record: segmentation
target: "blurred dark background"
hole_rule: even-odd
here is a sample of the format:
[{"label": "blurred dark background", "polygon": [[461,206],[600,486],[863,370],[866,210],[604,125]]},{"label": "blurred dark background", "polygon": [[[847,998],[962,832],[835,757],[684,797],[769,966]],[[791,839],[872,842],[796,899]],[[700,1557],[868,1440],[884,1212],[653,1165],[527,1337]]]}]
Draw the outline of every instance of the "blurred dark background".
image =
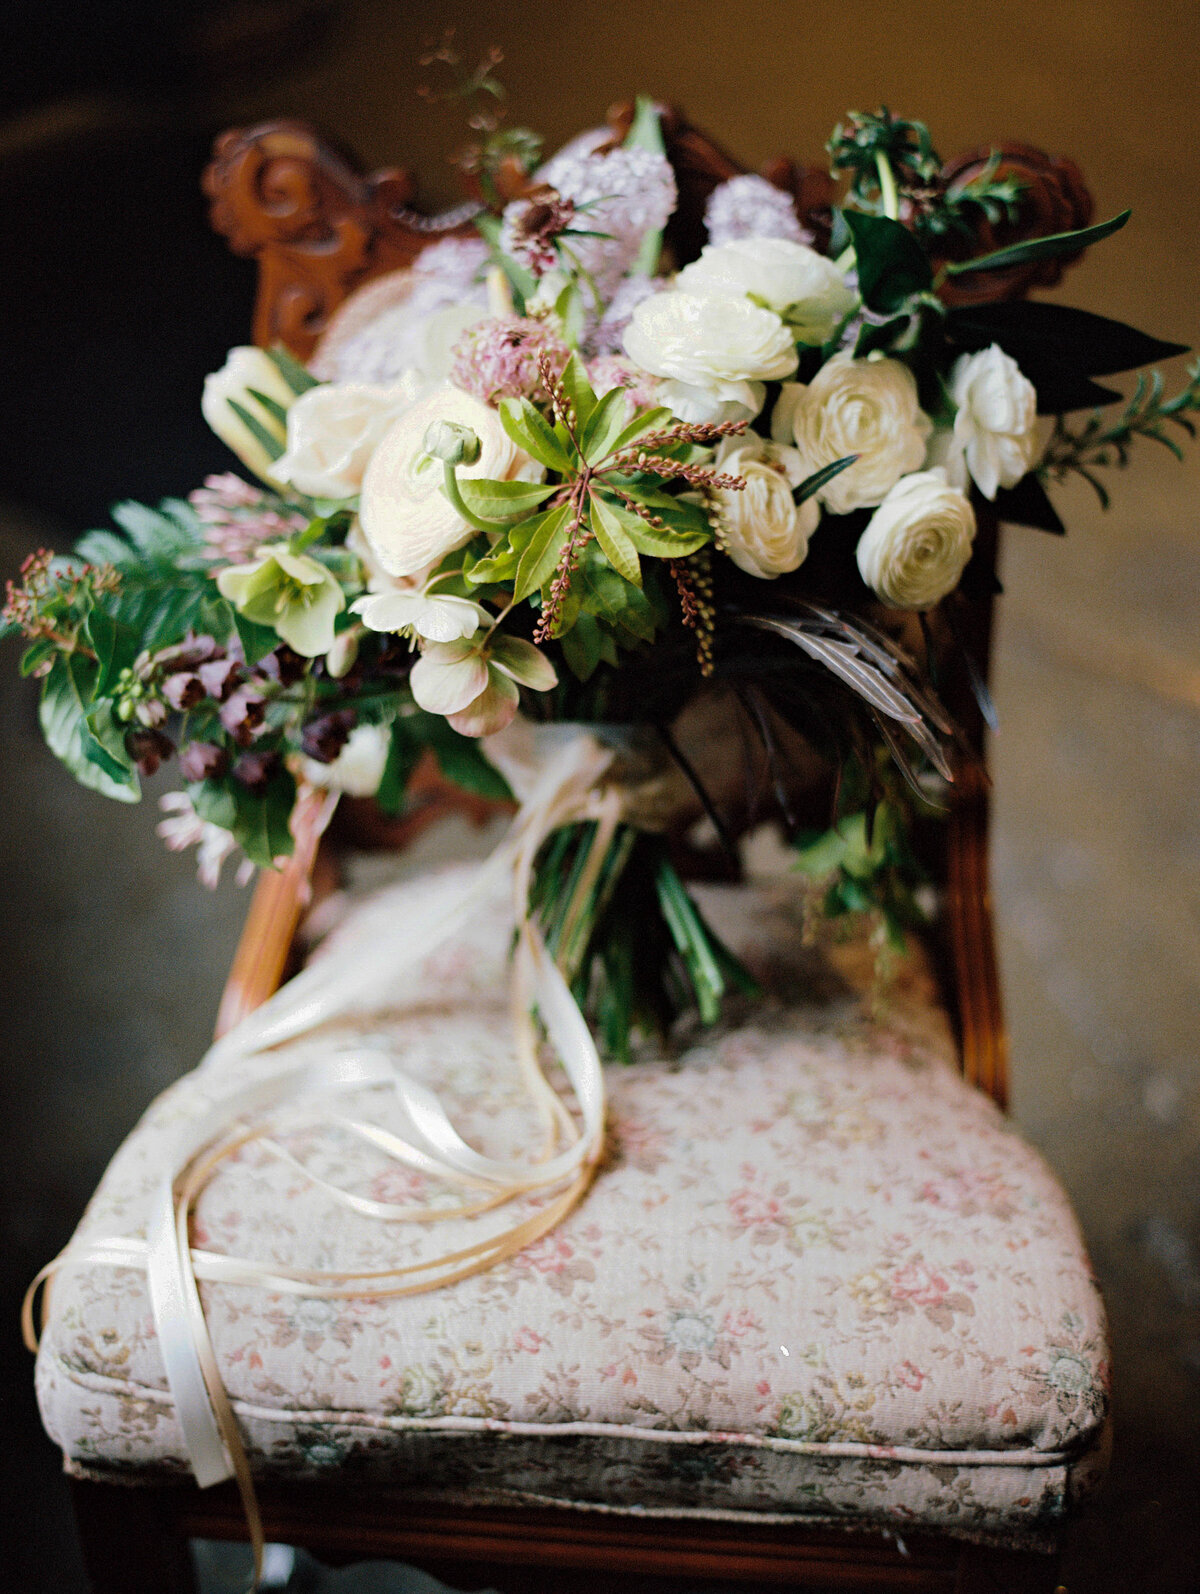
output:
[{"label": "blurred dark background", "polygon": [[[880,104],[928,120],[942,154],[1009,136],[1079,159],[1105,216],[1131,202],[1134,222],[1073,272],[1055,295],[1190,344],[1200,341],[1200,235],[1193,126],[1200,11],[1191,0],[1009,0],[1005,6],[926,0],[923,6],[688,0],[657,10],[633,0],[437,4],[424,0],[141,0],[137,3],[3,0],[0,28],[0,575],[37,545],[65,547],[116,499],[184,492],[228,460],[199,418],[200,381],[248,333],[254,273],[209,233],[197,179],[219,129],[279,113],[315,119],[371,164],[411,164],[431,205],[457,193],[447,154],[465,137],[456,110],[417,99],[421,48],[452,24],[467,55],[502,44],[514,119],[539,126],[552,146],[638,88],[672,99],[750,165],[782,152],[814,158],[843,110]],[[1182,467],[1144,443],[1105,516],[1082,483],[1055,495],[1072,535],[1009,534],[998,646],[996,890],[1014,1055],[1016,1118],[1062,1175],[1077,1205],[1113,1315],[1117,1457],[1107,1490],[1072,1529],[1063,1575],[1072,1594],[1195,1588],[1200,1548],[1200,818],[1199,450]],[[3,1026],[0,1061],[8,1130],[0,1171],[0,1381],[6,1586],[68,1594],[84,1587],[57,1453],[40,1432],[15,1312],[27,1278],[65,1242],[108,1157],[150,1098],[203,1052],[246,899],[230,882],[212,896],[195,886],[190,859],[165,853],[154,836],[154,800],[126,810],[78,789],[41,748],[32,686],[16,681],[11,645],[0,670]]]}]

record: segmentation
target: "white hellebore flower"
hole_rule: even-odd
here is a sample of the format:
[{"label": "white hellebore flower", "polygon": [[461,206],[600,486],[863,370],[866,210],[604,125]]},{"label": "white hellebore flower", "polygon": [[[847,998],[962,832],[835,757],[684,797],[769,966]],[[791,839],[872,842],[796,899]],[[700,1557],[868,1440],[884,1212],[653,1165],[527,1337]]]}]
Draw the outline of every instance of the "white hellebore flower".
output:
[{"label": "white hellebore flower", "polygon": [[287,411],[295,400],[295,395],[274,363],[263,350],[253,346],[238,346],[230,349],[224,367],[205,378],[201,401],[201,411],[208,425],[247,467],[270,485],[279,486],[281,479],[275,475],[272,459],[263,444],[233,407],[235,403],[247,412],[282,447],[286,440],[285,426],[252,396],[253,389]]},{"label": "white hellebore flower", "polygon": [[335,641],[335,616],[345,608],[345,598],[339,583],[327,567],[309,555],[291,553],[287,543],[263,544],[252,561],[220,570],[215,581],[220,592],[248,621],[273,628],[285,644],[304,657],[316,657],[329,652]]},{"label": "white hellebore flower", "polygon": [[747,300],[670,290],[643,300],[635,309],[624,337],[625,352],[636,364],[652,374],[669,379],[658,397],[682,419],[712,419],[718,406],[733,404],[740,407],[739,419],[756,414],[763,404],[762,382],[789,376],[796,368],[797,356],[793,337],[778,315]]},{"label": "white hellebore flower", "polygon": [[807,555],[809,539],[819,520],[820,510],[814,497],[797,506],[792,491],[804,478],[803,464],[797,451],[753,436],[725,438],[717,450],[714,463],[721,472],[742,477],[747,484],[740,490],[722,490],[714,495],[720,520],[722,545],[732,561],[749,574],[766,580],[797,569]]},{"label": "white hellebore flower", "polygon": [[444,463],[425,452],[425,435],[434,422],[447,421],[472,430],[480,440],[480,456],[471,464],[458,466],[458,476],[506,480],[530,476],[532,463],[503,430],[498,413],[475,398],[445,384],[405,411],[389,428],[373,454],[363,479],[359,516],[363,535],[382,568],[392,576],[413,575],[424,571],[476,535],[444,496]]},{"label": "white hellebore flower", "polygon": [[352,612],[358,613],[368,629],[379,632],[397,633],[410,632],[428,641],[449,642],[469,639],[485,622],[488,616],[477,603],[458,597],[427,592],[415,587],[410,589],[395,588],[359,598],[351,606]]},{"label": "white hellebore flower", "polygon": [[345,499],[358,493],[372,453],[393,421],[419,396],[420,378],[412,371],[395,384],[387,386],[353,382],[324,384],[308,390],[293,402],[287,417],[287,449],[271,469],[275,478],[314,498]]},{"label": "white hellebore flower", "polygon": [[409,677],[411,692],[420,709],[446,716],[454,729],[471,737],[486,736],[504,728],[515,716],[519,702],[518,683],[543,692],[557,684],[557,674],[548,659],[531,642],[500,635],[485,645],[483,639],[426,644]]},{"label": "white hellebore flower", "polygon": [[306,757],[299,760],[299,771],[310,785],[341,792],[352,797],[370,797],[376,793],[384,772],[390,744],[390,732],[383,727],[373,724],[362,724],[353,729],[338,756],[331,762],[325,763]]},{"label": "white hellebore flower", "polygon": [[784,317],[797,340],[814,346],[827,342],[841,321],[857,307],[858,295],[848,287],[834,262],[801,243],[781,237],[756,237],[705,246],[699,259],[684,268],[675,279],[678,291],[734,298],[749,296]]},{"label": "white hellebore flower", "polygon": [[907,475],[891,489],[871,519],[857,546],[857,563],[863,579],[886,605],[900,609],[923,610],[930,608],[957,586],[970,555],[976,528],[975,514],[965,494],[948,483],[944,469],[937,468]]},{"label": "white hellebore flower", "polygon": [[994,499],[998,488],[1013,488],[1033,467],[1038,453],[1036,391],[1014,360],[995,343],[983,351],[959,357],[950,374],[949,392],[957,408],[952,437],[941,451],[950,481],[965,489],[967,471],[987,499]]},{"label": "white hellebore flower", "polygon": [[909,368],[899,361],[882,357],[855,359],[844,351],[829,359],[809,384],[786,384],[772,416],[772,432],[777,442],[793,441],[803,459],[806,475],[849,455],[858,455],[856,462],[835,476],[817,496],[834,515],[880,504],[899,478],[924,464],[931,423],[919,407],[916,382]]}]

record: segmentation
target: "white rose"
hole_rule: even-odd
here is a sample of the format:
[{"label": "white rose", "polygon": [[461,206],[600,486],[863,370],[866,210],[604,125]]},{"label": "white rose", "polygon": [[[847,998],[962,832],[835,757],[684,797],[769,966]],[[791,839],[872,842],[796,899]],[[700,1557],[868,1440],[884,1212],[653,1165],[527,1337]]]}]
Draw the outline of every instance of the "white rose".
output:
[{"label": "white rose", "polygon": [[824,344],[842,320],[856,308],[859,298],[846,284],[834,262],[801,243],[778,237],[757,237],[706,246],[699,259],[683,269],[676,278],[676,287],[683,292],[728,297],[754,296],[787,320],[796,338],[807,344]]},{"label": "white rose", "polygon": [[287,415],[287,449],[272,468],[275,478],[314,498],[345,499],[358,493],[372,453],[393,420],[419,396],[420,378],[412,371],[389,387],[354,382],[325,384],[308,390],[293,403]]},{"label": "white rose", "polygon": [[858,455],[856,463],[841,471],[817,496],[834,515],[880,504],[901,476],[922,467],[932,423],[919,408],[916,381],[906,365],[888,358],[855,359],[841,352],[826,362],[809,385],[787,384],[773,414],[772,431],[776,441],[793,441],[805,464],[806,475],[850,454]]},{"label": "white rose", "polygon": [[444,464],[424,451],[424,440],[431,423],[441,420],[457,423],[473,430],[482,444],[479,457],[472,465],[457,467],[459,476],[506,480],[529,474],[532,463],[504,432],[498,413],[473,397],[446,384],[406,410],[389,428],[372,456],[363,480],[359,516],[363,536],[382,567],[391,576],[417,575],[469,540],[475,534],[448,501],[443,492]]},{"label": "white rose", "polygon": [[1038,455],[1036,390],[1011,357],[993,343],[988,349],[960,357],[951,371],[949,390],[957,410],[946,462],[952,477],[963,472],[963,463],[985,497],[993,500],[999,487],[1012,488],[1030,471]]},{"label": "white rose", "polygon": [[263,350],[253,346],[240,346],[230,349],[224,367],[205,378],[201,400],[201,412],[211,429],[251,471],[272,486],[279,485],[271,457],[259,439],[231,406],[231,400],[250,413],[263,429],[283,446],[286,440],[285,425],[250,394],[254,389],[287,411],[296,397],[274,363]]},{"label": "white rose", "polygon": [[376,724],[362,724],[352,730],[339,755],[329,764],[305,757],[298,760],[300,771],[309,784],[326,789],[340,791],[351,797],[370,797],[376,793],[384,772],[390,744],[390,731]]},{"label": "white rose", "polygon": [[755,414],[763,402],[756,383],[781,378],[796,370],[797,356],[793,337],[778,315],[747,300],[669,291],[644,299],[635,309],[623,339],[627,356],[648,372],[709,393],[716,402],[737,402]]},{"label": "white rose", "polygon": [[857,548],[857,563],[864,582],[889,606],[909,610],[927,610],[956,587],[970,555],[976,528],[974,512],[966,496],[947,482],[945,471],[939,468],[907,475],[891,489],[865,529]]},{"label": "white rose", "polygon": [[722,490],[715,494],[723,545],[732,561],[749,574],[766,580],[797,569],[807,555],[809,539],[819,520],[820,510],[814,497],[797,506],[792,493],[805,474],[798,452],[752,436],[725,439],[716,451],[715,462],[722,473],[744,477],[747,486],[740,490]]}]

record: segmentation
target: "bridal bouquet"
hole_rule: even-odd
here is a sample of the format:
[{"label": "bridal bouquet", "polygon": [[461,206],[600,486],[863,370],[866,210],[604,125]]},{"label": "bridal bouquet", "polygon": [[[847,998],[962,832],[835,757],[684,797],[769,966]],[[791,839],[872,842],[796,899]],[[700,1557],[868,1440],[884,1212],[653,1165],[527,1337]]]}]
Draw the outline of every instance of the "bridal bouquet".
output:
[{"label": "bridal bouquet", "polygon": [[[117,800],[137,800],[140,779],[174,758],[183,780],[162,828],[170,845],[196,841],[210,882],[229,853],[268,868],[292,849],[289,820],[304,785],[373,797],[385,813],[401,812],[417,761],[432,753],[446,778],[492,798],[509,794],[488,747],[514,717],[629,727],[623,746],[680,766],[719,835],[722,807],[671,732],[680,712],[703,693],[726,692],[761,749],[801,866],[827,880],[830,909],[878,908],[895,925],[912,911],[911,817],[939,806],[966,746],[936,689],[949,677],[971,678],[986,715],[966,604],[986,561],[973,561],[981,502],[1005,519],[1060,532],[1045,486],[1075,471],[1094,483],[1142,435],[1170,445],[1200,404],[1200,364],[1173,398],[1155,372],[1127,400],[1094,380],[1180,351],[1091,312],[1013,297],[1128,220],[1048,230],[1021,162],[1000,156],[945,168],[920,122],[852,113],[828,145],[843,197],[832,209],[802,214],[791,192],[748,174],[714,187],[697,258],[670,247],[679,188],[654,105],[642,100],[625,137],[586,133],[543,164],[534,135],[494,129],[473,153],[479,204],[470,227],[429,246],[415,265],[387,341],[321,353],[308,369],[281,348],[237,348],[205,385],[202,412],[248,473],[212,476],[185,500],[116,506],[117,531],[91,531],[68,558],[36,553],[9,592],[5,621],[30,639],[21,668],[41,680],[41,722],[49,746],[81,782]],[[662,1021],[692,1002],[710,1019],[738,968],[702,922],[655,827],[619,826],[597,868],[588,823],[554,833],[541,853],[531,895],[551,949],[618,1054],[637,1020]],[[785,748],[801,740],[832,770],[825,830],[803,829],[790,805]]]}]

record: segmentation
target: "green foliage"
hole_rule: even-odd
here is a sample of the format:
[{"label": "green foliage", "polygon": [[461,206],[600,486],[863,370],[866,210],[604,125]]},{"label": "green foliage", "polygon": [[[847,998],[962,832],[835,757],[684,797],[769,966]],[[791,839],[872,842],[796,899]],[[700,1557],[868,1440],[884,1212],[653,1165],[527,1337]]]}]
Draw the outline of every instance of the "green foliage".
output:
[{"label": "green foliage", "polygon": [[1074,254],[1110,236],[1125,226],[1132,213],[1129,208],[1107,221],[1086,228],[1032,238],[970,260],[947,263],[943,269],[950,276],[1006,269],[1016,265]]},{"label": "green foliage", "polygon": [[125,751],[123,735],[114,724],[107,699],[97,704],[95,694],[101,666],[79,653],[59,653],[43,680],[38,720],[48,746],[82,785],[119,801],[134,802],[140,799],[140,785],[135,768]]},{"label": "green foliage", "polygon": [[877,912],[893,945],[903,946],[905,928],[924,922],[913,890],[925,877],[911,846],[908,814],[898,801],[882,801],[870,813],[866,808],[845,815],[826,832],[804,831],[797,841],[796,869],[817,881],[828,883],[823,906],[829,918],[857,912]]},{"label": "green foliage", "polygon": [[854,243],[860,294],[867,307],[879,313],[893,314],[914,294],[928,292],[934,279],[928,258],[912,233],[899,222],[886,217],[848,210],[842,214]]},{"label": "green foliage", "polygon": [[1142,436],[1158,442],[1182,461],[1182,449],[1167,428],[1172,424],[1192,438],[1196,435],[1195,423],[1188,419],[1188,413],[1200,412],[1200,359],[1188,367],[1188,383],[1174,398],[1165,398],[1165,383],[1159,370],[1138,376],[1135,391],[1117,418],[1109,419],[1096,410],[1081,427],[1071,430],[1059,416],[1038,471],[1042,477],[1061,482],[1074,472],[1090,483],[1104,508],[1109,506],[1109,492],[1093,472],[1098,467],[1125,467],[1133,440]]}]

